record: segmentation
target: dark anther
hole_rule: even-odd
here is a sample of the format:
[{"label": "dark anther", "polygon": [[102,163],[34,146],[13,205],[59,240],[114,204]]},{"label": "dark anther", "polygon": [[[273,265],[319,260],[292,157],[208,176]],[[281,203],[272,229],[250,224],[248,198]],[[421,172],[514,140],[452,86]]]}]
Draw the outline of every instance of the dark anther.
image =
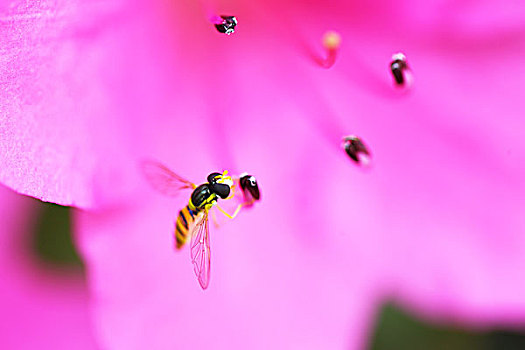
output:
[{"label": "dark anther", "polygon": [[[362,141],[356,136],[348,136],[343,139],[344,149],[350,158],[355,162],[359,164],[363,163],[364,159],[368,159],[370,157],[370,153],[368,149]],[[363,155],[365,156],[363,159]]]},{"label": "dark anther", "polygon": [[259,200],[260,198],[260,191],[255,177],[251,175],[245,175],[243,174],[240,179],[240,185],[245,195],[249,195],[255,200]]},{"label": "dark anther", "polygon": [[234,33],[236,25],[238,24],[236,17],[232,16],[220,16],[222,20],[222,22],[220,23],[216,23],[215,26],[217,30],[221,33],[223,33],[229,35],[233,33]]},{"label": "dark anther", "polygon": [[399,53],[392,56],[392,60],[390,67],[395,81],[398,85],[402,86],[404,85],[406,81],[405,76],[405,72],[408,68],[407,61],[405,55],[401,53]]}]

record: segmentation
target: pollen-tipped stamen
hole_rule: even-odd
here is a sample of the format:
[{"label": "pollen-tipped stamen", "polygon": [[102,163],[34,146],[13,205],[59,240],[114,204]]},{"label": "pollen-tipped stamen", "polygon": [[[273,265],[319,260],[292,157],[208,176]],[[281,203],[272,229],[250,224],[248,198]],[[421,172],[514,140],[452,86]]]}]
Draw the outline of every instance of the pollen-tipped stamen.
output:
[{"label": "pollen-tipped stamen", "polygon": [[326,52],[326,56],[324,59],[320,59],[319,62],[320,65],[325,68],[329,68],[332,67],[336,60],[339,49],[341,42],[341,36],[337,32],[333,31],[327,31],[323,36],[322,40],[322,44]]}]

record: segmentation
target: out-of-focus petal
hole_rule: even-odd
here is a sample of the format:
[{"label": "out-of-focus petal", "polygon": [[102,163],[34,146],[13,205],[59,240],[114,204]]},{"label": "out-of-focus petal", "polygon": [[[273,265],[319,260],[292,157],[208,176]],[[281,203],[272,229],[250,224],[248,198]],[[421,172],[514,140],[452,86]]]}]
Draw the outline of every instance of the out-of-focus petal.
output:
[{"label": "out-of-focus petal", "polygon": [[137,118],[149,115],[141,107],[141,103],[155,94],[145,82],[148,78],[150,68],[135,65],[136,60],[147,61],[148,48],[134,46],[135,37],[150,36],[150,30],[142,29],[140,13],[139,5],[132,1],[10,1],[0,5],[0,135],[0,180],[18,192],[61,204],[89,207],[111,200],[112,195],[121,196],[131,190],[131,182],[124,174],[133,174],[128,160],[136,141],[134,128],[140,128]]},{"label": "out-of-focus petal", "polygon": [[2,319],[0,323],[0,347],[4,349],[98,349],[93,335],[88,308],[88,292],[84,282],[74,274],[50,270],[38,264],[30,252],[27,234],[35,223],[31,218],[36,216],[34,200],[18,195],[3,187],[0,190],[0,207],[3,218],[0,230],[0,273],[2,277],[0,284],[0,306],[2,310]]}]

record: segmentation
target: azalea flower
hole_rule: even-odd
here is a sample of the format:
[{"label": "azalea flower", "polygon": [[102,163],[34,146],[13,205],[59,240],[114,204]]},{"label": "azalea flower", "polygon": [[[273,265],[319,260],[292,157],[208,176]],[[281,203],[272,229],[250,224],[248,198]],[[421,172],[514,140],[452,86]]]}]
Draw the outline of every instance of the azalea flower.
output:
[{"label": "azalea flower", "polygon": [[[379,303],[390,297],[430,317],[453,319],[466,325],[516,324],[525,318],[524,288],[521,276],[524,265],[523,166],[524,153],[521,84],[525,77],[521,54],[523,49],[522,4],[491,2],[405,2],[285,2],[200,4],[187,2],[85,2],[23,4],[7,11],[7,69],[2,72],[4,90],[10,94],[2,104],[4,127],[2,181],[17,190],[47,200],[98,210],[77,213],[77,233],[88,268],[98,334],[105,349],[235,348],[363,348]],[[188,197],[165,198],[156,194],[140,176],[137,163],[146,157],[161,160],[180,175],[200,184],[211,171],[249,172],[257,176],[264,200],[211,233],[212,274],[210,287],[202,293],[193,273],[188,251],[174,252],[173,223]],[[365,171],[352,162],[339,144],[349,134],[358,135],[370,149],[374,163]],[[414,86],[403,92],[392,87],[391,55],[403,51],[414,75]],[[218,34],[209,15],[233,15],[239,20],[234,35]],[[340,34],[339,46],[322,47],[322,36],[331,29]]]},{"label": "azalea flower", "polygon": [[89,316],[87,288],[80,275],[72,271],[55,269],[41,263],[31,251],[27,233],[33,230],[36,223],[32,218],[36,217],[39,207],[35,200],[19,195],[1,186],[0,191],[0,205],[4,219],[0,231],[0,273],[2,277],[0,285],[0,306],[2,310],[2,322],[0,322],[0,348],[5,349],[84,349],[97,349]]}]

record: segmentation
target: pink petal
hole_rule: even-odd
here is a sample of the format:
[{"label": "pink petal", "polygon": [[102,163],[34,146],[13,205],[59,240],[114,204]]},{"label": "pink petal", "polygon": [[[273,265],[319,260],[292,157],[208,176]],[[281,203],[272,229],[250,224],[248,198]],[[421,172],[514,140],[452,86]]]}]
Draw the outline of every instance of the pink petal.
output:
[{"label": "pink petal", "polygon": [[[1,142],[0,163],[0,180],[17,191],[44,200],[66,205],[89,207],[110,201],[113,196],[121,196],[130,191],[130,181],[123,173],[134,173],[129,160],[133,148],[134,120],[140,107],[139,103],[129,106],[126,102],[149,88],[135,84],[135,78],[147,77],[147,68],[130,75],[131,71],[136,70],[133,59],[143,55],[133,44],[133,35],[127,20],[136,20],[137,8],[131,3],[116,1],[93,2],[89,1],[20,1],[6,3],[0,7],[0,48],[0,87]],[[120,55],[131,58],[120,62]]]}]

